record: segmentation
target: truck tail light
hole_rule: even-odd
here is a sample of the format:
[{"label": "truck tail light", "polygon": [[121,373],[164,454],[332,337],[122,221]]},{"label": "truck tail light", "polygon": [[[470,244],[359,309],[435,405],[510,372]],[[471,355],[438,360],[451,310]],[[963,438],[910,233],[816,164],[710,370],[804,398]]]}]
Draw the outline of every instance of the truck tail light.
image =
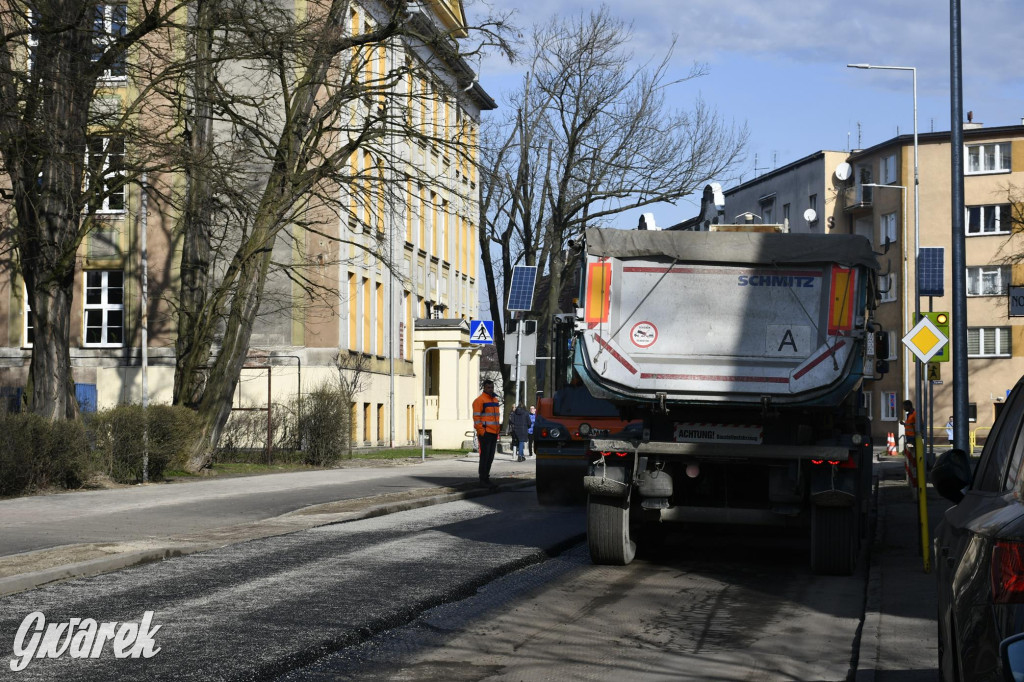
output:
[{"label": "truck tail light", "polygon": [[1024,603],[1024,542],[997,541],[992,551],[991,570],[991,577],[993,602],[999,604]]}]

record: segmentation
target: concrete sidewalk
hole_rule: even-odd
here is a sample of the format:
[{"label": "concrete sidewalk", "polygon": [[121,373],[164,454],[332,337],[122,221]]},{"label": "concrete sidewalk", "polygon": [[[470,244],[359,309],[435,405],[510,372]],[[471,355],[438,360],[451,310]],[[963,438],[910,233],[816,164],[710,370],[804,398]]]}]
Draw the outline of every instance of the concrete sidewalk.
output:
[{"label": "concrete sidewalk", "polygon": [[[0,500],[0,597],[34,588],[59,580],[97,575],[134,565],[219,548],[230,544],[493,493],[477,481],[478,458],[474,452],[459,456],[435,456],[397,460],[345,460],[335,469],[192,480],[104,490],[61,493]],[[534,485],[534,459],[519,464],[511,455],[498,453],[490,474],[499,491]],[[32,551],[19,551],[27,537],[35,536]],[[274,497],[311,491],[309,496]],[[316,503],[297,502],[311,497]]]},{"label": "concrete sidewalk", "polygon": [[[875,466],[878,477],[876,534],[871,548],[865,609],[855,680],[859,682],[933,682],[938,679],[937,626],[937,588],[933,565],[931,573],[924,573],[918,517],[918,504],[904,480],[903,459],[881,456]],[[929,553],[936,527],[951,504],[929,486],[927,500],[929,523]]]}]

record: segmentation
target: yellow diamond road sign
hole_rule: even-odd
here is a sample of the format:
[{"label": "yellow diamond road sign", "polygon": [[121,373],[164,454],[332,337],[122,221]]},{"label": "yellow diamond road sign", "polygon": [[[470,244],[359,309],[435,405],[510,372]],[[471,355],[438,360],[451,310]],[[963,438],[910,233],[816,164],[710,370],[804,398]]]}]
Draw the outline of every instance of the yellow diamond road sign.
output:
[{"label": "yellow diamond road sign", "polygon": [[920,361],[926,363],[934,356],[941,352],[943,348],[948,342],[947,337],[926,317],[922,317],[917,324],[903,338],[903,342],[917,357]]}]

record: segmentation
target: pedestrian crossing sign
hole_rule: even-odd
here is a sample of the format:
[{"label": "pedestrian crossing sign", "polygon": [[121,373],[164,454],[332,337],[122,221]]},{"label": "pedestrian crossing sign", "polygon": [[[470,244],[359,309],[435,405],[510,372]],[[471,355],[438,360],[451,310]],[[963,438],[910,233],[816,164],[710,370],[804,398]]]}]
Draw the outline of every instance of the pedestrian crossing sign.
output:
[{"label": "pedestrian crossing sign", "polygon": [[493,320],[474,320],[470,322],[470,343],[479,344],[494,344]]}]

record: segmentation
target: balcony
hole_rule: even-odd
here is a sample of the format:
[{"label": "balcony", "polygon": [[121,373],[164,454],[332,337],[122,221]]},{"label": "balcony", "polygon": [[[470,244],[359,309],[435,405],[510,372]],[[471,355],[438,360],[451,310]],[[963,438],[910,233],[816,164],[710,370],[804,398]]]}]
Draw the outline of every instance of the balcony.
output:
[{"label": "balcony", "polygon": [[859,185],[842,189],[844,212],[855,214],[868,212],[872,209],[873,187],[866,187]]}]

